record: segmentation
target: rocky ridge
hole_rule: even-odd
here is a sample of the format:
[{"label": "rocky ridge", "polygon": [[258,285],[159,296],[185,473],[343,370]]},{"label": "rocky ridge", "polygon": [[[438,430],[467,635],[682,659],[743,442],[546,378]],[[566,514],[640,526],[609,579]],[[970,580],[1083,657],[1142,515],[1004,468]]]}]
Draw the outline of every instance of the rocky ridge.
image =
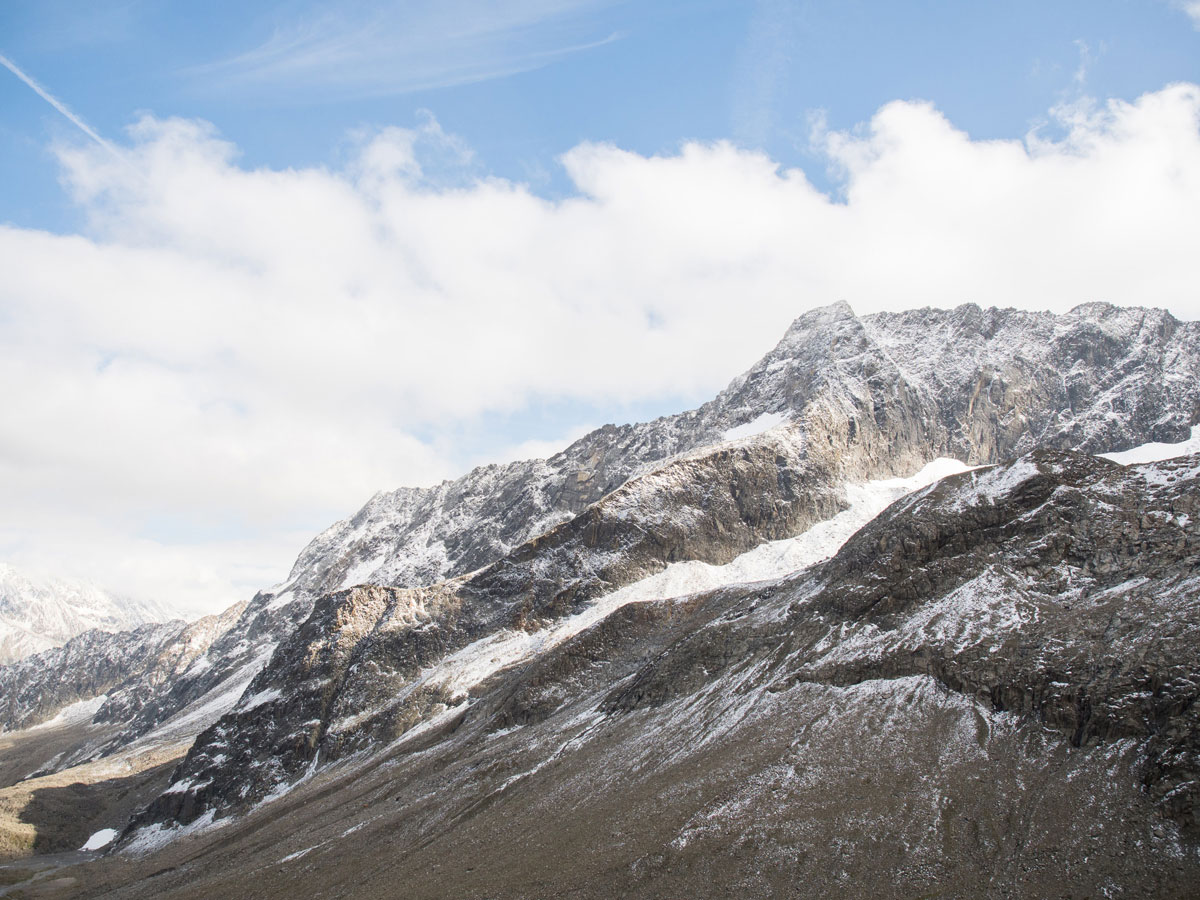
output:
[{"label": "rocky ridge", "polygon": [[832,560],[809,571],[771,601],[782,616],[750,628],[736,620],[685,638],[672,648],[671,659],[658,662],[611,696],[606,708],[628,710],[655,703],[765,662],[756,675],[773,690],[800,683],[847,686],[883,679],[927,677],[995,712],[1013,712],[1045,724],[1075,748],[1131,739],[1143,754],[1142,779],[1165,813],[1195,835],[1200,825],[1200,673],[1194,664],[1200,633],[1200,455],[1128,468],[1068,451],[1038,450],[998,468],[953,476],[897,502],[853,537]]},{"label": "rocky ridge", "polygon": [[308,620],[281,645],[234,710],[198,738],[168,791],[145,813],[142,823],[177,821],[185,824],[208,812],[223,815],[256,801],[315,767],[395,739],[430,716],[466,699],[435,672],[439,663],[471,644],[502,633],[542,631],[550,623],[579,612],[588,602],[686,559],[722,564],[766,541],[790,537],[834,516],[845,504],[826,472],[809,462],[797,427],[788,426],[708,451],[691,453],[649,474],[631,480],[581,513],[473,574],[419,589],[360,586],[322,595]]},{"label": "rocky ridge", "polygon": [[93,717],[99,722],[122,721],[130,717],[201,657],[217,637],[233,625],[245,608],[244,602],[219,615],[205,617],[190,624],[177,620],[161,624],[144,625],[130,631],[110,633],[92,629],[55,648],[0,668],[0,732],[32,727],[50,719],[66,706],[108,695]]},{"label": "rocky ridge", "polygon": [[[776,734],[789,697],[806,716],[838,697],[850,698],[837,727],[875,741],[861,720],[867,696],[884,695],[896,733],[920,733],[914,722],[978,716],[1009,733],[989,758],[997,765],[1034,768],[1059,745],[1096,750],[1082,766],[1118,765],[1136,776],[1180,835],[1194,828],[1195,746],[1190,666],[1177,660],[1195,638],[1186,622],[1195,554],[1187,499],[1196,479],[1178,470],[1134,485],[1126,469],[1064,450],[1112,451],[1151,441],[1178,441],[1200,420],[1200,329],[1162,312],[1090,304],[1062,316],[972,307],[857,317],[843,304],[801,316],[772,353],[703,408],[650,423],[600,429],[549,460],[486,467],[435,488],[376,495],[357,515],[322,534],[302,553],[288,581],[232,613],[202,649],[114,680],[97,719],[122,728],[100,752],[116,752],[186,709],[205,709],[204,723],[230,710],[197,740],[169,786],[125,834],[133,849],[236,813],[253,815],[256,803],[352,774],[369,761],[430,747],[450,772],[469,743],[528,729],[531,737],[572,733],[542,765],[589,741],[571,722],[606,722],[621,731],[622,754],[645,742],[751,740],[742,719]],[[986,465],[1039,448],[1014,464],[953,480],[893,507],[827,564],[776,584],[610,607],[601,602],[683,560],[723,565],[764,542],[802,534],[846,505],[846,484],[911,473],[938,455]],[[1062,614],[1100,598],[1113,617],[1098,640],[1091,619]],[[1098,655],[1108,639],[1121,639],[1140,668],[1107,663]],[[1011,742],[1033,740],[1033,727],[1049,729],[1036,753]],[[1161,618],[1174,630],[1161,642],[1145,624]],[[688,726],[678,717],[697,704],[711,710]],[[1123,604],[1146,608],[1124,632]],[[1127,583],[1148,570],[1144,596]],[[1177,598],[1182,618],[1154,604]]]},{"label": "rocky ridge", "polygon": [[[1192,711],[1200,676],[1187,662],[1200,634],[1187,618],[1196,611],[1200,467],[1196,458],[1132,468],[1070,451],[1039,450],[995,470],[952,477],[889,508],[810,577],[823,587],[790,610],[786,626],[770,616],[758,636],[743,622],[709,624],[675,645],[699,644],[696,653],[680,653],[688,669],[665,664],[637,678],[602,709],[630,709],[720,682],[728,666],[743,671],[782,652],[806,660],[798,679],[836,686],[886,678],[925,676],[1000,710],[1016,710],[1068,732],[1073,745],[1132,736],[1144,740],[1150,767],[1164,770],[1147,781],[1186,825],[1194,824],[1200,733]],[[820,493],[827,472],[796,478],[810,457],[792,425],[705,456],[695,455],[631,482],[577,517],[473,576],[417,590],[358,587],[324,596],[306,624],[276,654],[236,710],[199,738],[167,792],[135,824],[145,826],[227,815],[354,752],[376,752],[408,731],[467,702],[471,679],[455,691],[453,666],[467,667],[458,650],[509,628],[536,632],[588,602],[683,557],[726,562],[755,543],[802,532],[836,511],[836,497]]]},{"label": "rocky ridge", "polygon": [[412,589],[475,571],[575,515],[634,476],[647,473],[677,455],[717,443],[734,428],[752,432],[765,423],[796,422],[806,440],[809,458],[835,480],[867,480],[911,473],[936,456],[950,456],[975,464],[992,463],[1037,446],[1103,451],[1122,450],[1148,441],[1181,441],[1200,416],[1200,327],[1161,311],[1088,304],[1063,315],[963,306],[953,310],[923,310],[858,317],[842,302],[799,317],[775,349],[711,401],[692,411],[646,423],[600,428],[549,459],[488,466],[430,489],[405,489],[376,495],[355,515],[331,527],[303,550],[286,582],[253,598],[237,625],[218,640],[196,668],[175,681],[168,692],[129,721],[114,750],[217,687],[230,673],[261,663],[263,648],[284,641],[309,615],[319,596],[362,583]]}]

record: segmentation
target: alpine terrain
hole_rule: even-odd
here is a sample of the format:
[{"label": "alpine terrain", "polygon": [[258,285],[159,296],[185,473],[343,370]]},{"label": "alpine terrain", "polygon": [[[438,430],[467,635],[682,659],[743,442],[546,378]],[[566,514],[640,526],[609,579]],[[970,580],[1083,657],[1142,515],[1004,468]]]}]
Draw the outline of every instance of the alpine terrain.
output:
[{"label": "alpine terrain", "polygon": [[163,606],[127,598],[114,597],[93,584],[71,579],[49,577],[23,572],[8,564],[0,563],[0,664],[7,663],[63,644],[75,636],[92,629],[111,632],[125,630],[141,624],[161,621],[169,617]]},{"label": "alpine terrain", "polygon": [[9,896],[149,898],[234,897],[1196,897],[1200,871],[1200,325],[1153,310],[1091,303],[1061,315],[971,306],[858,316],[844,303],[803,314],[768,355],[703,407],[648,423],[599,428],[551,458],[484,467],[432,488],[382,492],[308,544],[285,582],[212,619],[86,634],[0,669],[0,847],[12,862],[0,871]]}]

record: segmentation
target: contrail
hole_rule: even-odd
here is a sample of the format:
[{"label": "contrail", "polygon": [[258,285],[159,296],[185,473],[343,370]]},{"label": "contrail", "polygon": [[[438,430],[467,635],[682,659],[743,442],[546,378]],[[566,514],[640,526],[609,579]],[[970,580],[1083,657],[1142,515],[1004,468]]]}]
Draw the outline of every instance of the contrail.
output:
[{"label": "contrail", "polygon": [[52,95],[33,78],[26,73],[6,56],[0,53],[0,63],[87,135],[116,158],[124,162],[125,158],[117,148],[102,137],[64,104]]}]

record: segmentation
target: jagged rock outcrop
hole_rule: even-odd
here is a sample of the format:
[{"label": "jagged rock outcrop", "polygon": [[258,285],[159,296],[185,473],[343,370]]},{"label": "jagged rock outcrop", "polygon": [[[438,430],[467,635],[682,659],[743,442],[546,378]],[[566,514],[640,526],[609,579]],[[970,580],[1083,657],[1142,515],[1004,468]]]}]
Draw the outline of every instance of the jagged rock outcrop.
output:
[{"label": "jagged rock outcrop", "polygon": [[30,727],[52,718],[66,706],[110,694],[93,719],[99,722],[124,721],[158,694],[206,652],[216,638],[235,623],[246,605],[242,602],[220,615],[206,617],[189,624],[179,620],[112,633],[92,629],[56,648],[0,668],[0,731],[12,731]]},{"label": "jagged rock outcrop", "polygon": [[1149,440],[1180,441],[1200,418],[1200,323],[1178,321],[1164,311],[1087,304],[1062,315],[966,305],[953,310],[926,309],[857,317],[845,303],[801,315],[773,351],[714,399],[695,410],[646,423],[600,428],[549,459],[482,467],[457,480],[426,489],[405,489],[376,495],[359,512],[318,536],[299,556],[286,583],[256,595],[240,620],[197,665],[133,718],[111,747],[118,748],[259,660],[307,619],[320,595],[362,583],[404,588],[422,587],[487,566],[529,540],[567,520],[636,475],[645,474],[676,455],[719,442],[728,430],[791,420],[800,426],[811,462],[837,479],[863,480],[910,473],[938,455],[986,465],[1039,446],[1100,452],[1123,449]]},{"label": "jagged rock outcrop", "polygon": [[787,603],[787,619],[751,627],[736,619],[690,635],[605,701],[608,710],[630,710],[663,702],[764,661],[757,678],[777,691],[799,682],[841,686],[924,675],[996,712],[1012,712],[1035,719],[1058,732],[1073,747],[1087,747],[1131,738],[1142,753],[1142,778],[1165,812],[1192,832],[1200,826],[1200,673],[1195,662],[1200,643],[1200,455],[1128,468],[1086,455],[1041,449],[1001,467],[953,476],[898,502],[854,536],[832,560],[807,572],[799,584],[772,591],[772,605]]},{"label": "jagged rock outcrop", "polygon": [[141,673],[108,692],[107,699],[94,716],[94,722],[122,724],[160,703],[175,682],[202,663],[213,644],[237,623],[249,604],[245,600],[231,606],[221,613],[200,618],[184,627],[173,641],[154,657]]},{"label": "jagged rock outcrop", "polygon": [[173,643],[185,625],[181,620],[157,625],[145,625],[130,631],[110,633],[94,630],[85,632],[62,647],[50,650],[0,668],[0,702],[3,706],[3,730],[16,730],[38,724],[51,718],[61,709],[73,703],[97,697],[144,671],[158,655]]},{"label": "jagged rock outcrop", "polygon": [[839,303],[798,317],[776,348],[714,399],[693,411],[638,424],[603,427],[550,459],[485,467],[429,490],[407,489],[375,496],[358,514],[323,533],[301,554],[285,588],[313,596],[361,582],[416,587],[479,568],[607,494],[633,475],[675,455],[720,441],[725,431],[773,414],[805,423],[813,453],[824,453],[830,465],[858,478],[883,477],[913,470],[935,456],[955,456],[977,464],[993,463],[1041,445],[1092,452],[1119,450],[1148,441],[1180,442],[1200,416],[1200,325],[1176,320],[1167,312],[1089,303],[1063,315],[965,305],[953,310],[929,309],[856,317],[847,304]]},{"label": "jagged rock outcrop", "polygon": [[840,555],[814,577],[824,584],[794,607],[791,615],[805,623],[792,634],[795,645],[808,653],[795,678],[845,684],[868,679],[925,675],[994,709],[1031,716],[1057,731],[1075,748],[1132,739],[1144,757],[1143,780],[1164,811],[1196,836],[1200,834],[1200,678],[1195,658],[1200,642],[1200,455],[1129,468],[1072,453],[1037,451],[997,470],[954,477],[897,505],[851,540]]}]

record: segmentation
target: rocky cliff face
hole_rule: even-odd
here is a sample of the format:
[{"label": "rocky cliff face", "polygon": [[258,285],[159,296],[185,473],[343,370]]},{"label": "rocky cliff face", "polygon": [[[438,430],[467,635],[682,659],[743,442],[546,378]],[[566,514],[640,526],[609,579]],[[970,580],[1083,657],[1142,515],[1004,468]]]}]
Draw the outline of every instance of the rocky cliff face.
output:
[{"label": "rocky cliff face", "polygon": [[[252,834],[281,809],[294,810],[315,843],[281,859],[263,859],[262,841],[223,840],[218,855],[286,893],[301,884],[282,863],[326,848],[347,853],[346,836],[385,822],[415,895],[530,893],[504,858],[524,852],[503,821],[546,852],[544,893],[580,891],[595,876],[619,894],[713,886],[759,894],[801,879],[828,894],[870,882],[881,897],[910,894],[957,858],[958,894],[992,877],[997,894],[1045,895],[1066,884],[1101,893],[1148,876],[1158,896],[1182,895],[1200,869],[1197,838],[1197,521],[1198,458],[1126,468],[1088,454],[1183,438],[1200,422],[1200,328],[1161,312],[1091,304],[1061,316],[970,307],[857,317],[843,304],[803,315],[761,362],[700,409],[640,425],[605,426],[550,459],[487,467],[435,488],[384,493],[309,544],[285,584],[261,593],[184,653],[145,652],[156,661],[105,675],[107,699],[96,720],[123,726],[104,751],[118,750],[185,708],[229,712],[199,736],[166,790],[127,829],[121,845],[138,853],[223,818],[222,834]],[[892,505],[822,565],[809,553],[788,578],[714,577],[715,591],[672,590],[669,574],[682,564],[753,574],[743,553],[831,542],[863,481],[909,475],[939,455],[990,468],[951,477]],[[434,883],[419,873],[440,855],[468,867],[486,859],[491,877]],[[357,858],[383,894],[395,885],[369,854]],[[1074,879],[1056,881],[1051,860],[1066,853]],[[328,892],[346,888],[330,870],[318,871]],[[342,828],[312,820],[307,801]],[[1103,777],[1118,785],[1105,794],[1088,783]],[[870,837],[896,833],[895,847]]]},{"label": "rocky cliff face", "polygon": [[774,350],[709,403],[693,411],[647,423],[599,428],[551,459],[485,467],[429,490],[406,489],[377,495],[358,513],[319,536],[301,555],[277,599],[289,590],[312,596],[361,582],[416,587],[479,568],[601,498],[631,477],[675,455],[721,441],[726,431],[771,416],[804,423],[813,453],[825,455],[829,465],[860,479],[910,472],[935,456],[959,456],[972,463],[996,462],[1041,445],[1101,453],[1152,441],[1180,442],[1200,415],[1200,387],[1193,376],[1200,364],[1200,326],[1177,321],[1166,312],[1088,304],[1063,315],[964,306],[950,311],[928,309],[858,318],[844,302],[800,316]]},{"label": "rocky cliff face", "polygon": [[487,566],[536,536],[568,520],[636,475],[647,473],[677,455],[720,442],[730,429],[753,430],[786,420],[798,424],[810,461],[836,482],[909,474],[934,457],[950,456],[974,463],[992,463],[1037,446],[1083,449],[1092,452],[1119,450],[1151,440],[1180,441],[1200,416],[1200,324],[1179,322],[1165,312],[1090,304],[1063,315],[962,306],[954,310],[921,310],[857,318],[846,304],[839,304],[800,316],[774,350],[709,403],[692,411],[642,424],[602,427],[550,459],[484,467],[431,489],[405,489],[376,495],[354,516],[331,527],[303,550],[286,582],[255,597],[236,626],[215,643],[200,666],[175,681],[168,692],[132,719],[114,747],[133,739],[218,686],[231,673],[252,665],[305,621],[319,596],[359,584],[419,588]]},{"label": "rocky cliff face", "polygon": [[[1126,469],[1116,463],[1066,451],[1040,450],[998,468],[955,476],[893,505],[796,587],[769,589],[739,615],[699,626],[674,642],[670,652],[614,690],[599,706],[604,713],[628,712],[748,679],[776,691],[801,682],[842,687],[889,678],[926,677],[995,711],[1014,711],[1057,730],[1071,746],[1139,740],[1146,785],[1185,830],[1197,826],[1200,726],[1194,711],[1200,676],[1190,661],[1200,633],[1193,621],[1200,595],[1200,457]],[[280,649],[237,709],[199,739],[167,792],[137,824],[183,823],[244,808],[283,785],[353,753],[377,752],[413,728],[466,705],[479,652],[502,656],[495,635],[520,629],[537,648],[552,622],[674,560],[694,557],[722,563],[759,542],[800,533],[838,509],[826,471],[805,468],[809,455],[790,427],[705,456],[686,458],[631,482],[578,516],[474,575],[414,591],[361,587],[325,595],[306,624]],[[505,720],[522,724],[547,714],[545,699],[534,699]],[[570,699],[560,683],[550,691]]]},{"label": "rocky cliff face", "polygon": [[0,700],[3,704],[3,730],[15,730],[32,726],[51,718],[64,707],[76,702],[96,697],[144,670],[148,663],[172,643],[185,625],[176,620],[166,624],[142,626],[134,630],[114,634],[93,630],[74,638],[63,647],[50,650],[0,668]]},{"label": "rocky cliff face", "polygon": [[1164,813],[1194,834],[1200,823],[1200,673],[1194,664],[1200,633],[1200,455],[1127,469],[1080,453],[1040,450],[1000,467],[948,478],[893,505],[849,541],[836,557],[772,596],[772,607],[786,614],[751,627],[737,620],[689,636],[610,697],[605,708],[624,711],[662,703],[732,672],[764,664],[756,676],[775,690],[802,683],[848,686],[883,679],[927,677],[992,711],[1016,713],[1045,725],[1072,747],[1090,747],[1130,740],[1142,755],[1139,774]]}]

